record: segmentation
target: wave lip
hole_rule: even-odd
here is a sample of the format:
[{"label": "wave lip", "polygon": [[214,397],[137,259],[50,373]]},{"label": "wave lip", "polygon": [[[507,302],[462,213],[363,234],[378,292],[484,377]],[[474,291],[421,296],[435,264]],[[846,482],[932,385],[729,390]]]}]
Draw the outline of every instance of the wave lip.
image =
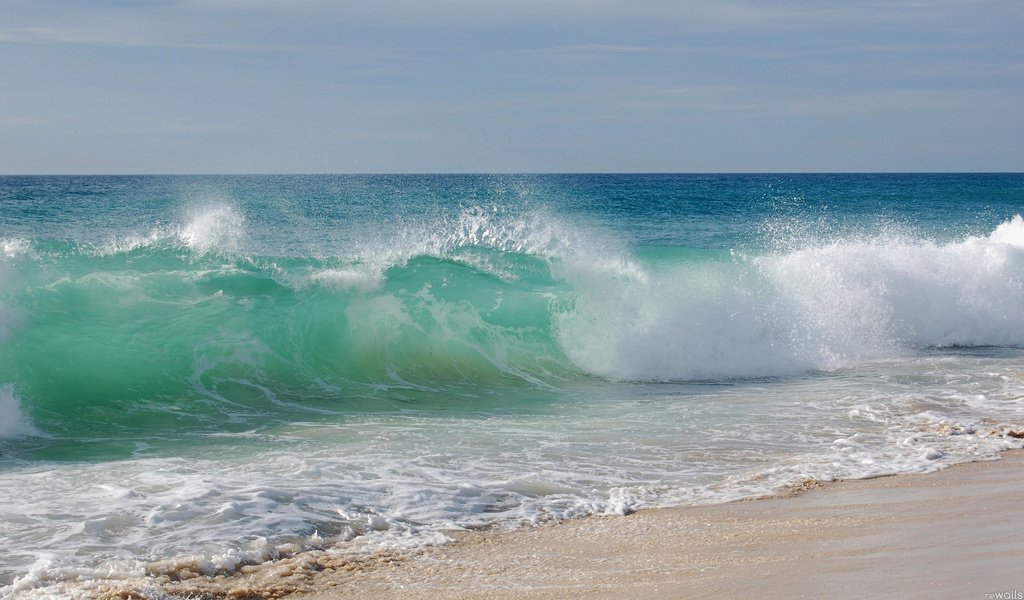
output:
[{"label": "wave lip", "polygon": [[[214,204],[207,206],[197,206],[190,209],[181,223],[154,227],[146,233],[135,233],[113,238],[92,247],[86,244],[81,247],[91,255],[105,257],[128,254],[144,249],[186,249],[198,256],[210,254],[233,255],[240,252],[247,237],[245,216],[229,204]],[[15,251],[19,247],[10,245]],[[9,256],[12,250],[7,249]]]}]

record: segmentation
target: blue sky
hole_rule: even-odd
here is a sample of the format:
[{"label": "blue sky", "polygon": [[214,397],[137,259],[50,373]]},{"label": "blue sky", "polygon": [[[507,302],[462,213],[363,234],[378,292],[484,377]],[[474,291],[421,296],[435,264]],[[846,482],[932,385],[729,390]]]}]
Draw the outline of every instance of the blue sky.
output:
[{"label": "blue sky", "polygon": [[1024,171],[1024,2],[971,0],[866,1],[562,0],[381,0],[373,2],[310,0],[0,0],[0,173],[636,172],[825,171]]}]

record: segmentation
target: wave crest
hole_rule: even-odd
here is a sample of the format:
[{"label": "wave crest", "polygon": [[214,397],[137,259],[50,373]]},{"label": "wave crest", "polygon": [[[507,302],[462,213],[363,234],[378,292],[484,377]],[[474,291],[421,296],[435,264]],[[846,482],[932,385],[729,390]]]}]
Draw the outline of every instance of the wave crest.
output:
[{"label": "wave crest", "polygon": [[90,249],[90,254],[97,256],[113,256],[127,254],[145,249],[176,248],[185,248],[198,255],[214,254],[233,255],[243,250],[243,245],[246,235],[244,215],[230,204],[212,204],[193,207],[188,210],[183,222],[175,225],[157,227],[144,234],[128,235],[108,241]]},{"label": "wave crest", "polygon": [[734,255],[729,261],[681,263],[624,283],[606,278],[573,279],[578,298],[574,310],[556,316],[560,343],[574,363],[587,372],[621,380],[679,380],[788,375],[812,369],[835,369],[864,361],[891,357],[921,347],[1024,345],[1024,219],[1017,215],[987,235],[941,244],[893,232],[854,240],[819,240],[792,250],[758,256]]},{"label": "wave crest", "polygon": [[[816,369],[833,369],[937,346],[1024,345],[1024,219],[1016,215],[987,234],[947,243],[887,232],[852,239],[812,239],[801,246],[757,255],[645,247],[632,252],[600,231],[547,216],[543,211],[510,215],[476,208],[426,230],[405,229],[346,258],[234,258],[163,252],[99,259],[71,251],[35,259],[20,267],[0,298],[0,335],[24,336],[19,344],[0,343],[0,376],[28,397],[70,402],[74,394],[92,394],[98,403],[138,389],[145,397],[195,397],[197,402],[251,396],[253,406],[316,395],[386,396],[381,390],[444,390],[459,384],[547,386],[586,376],[621,380],[704,380],[788,375]],[[226,248],[244,235],[244,220],[226,208],[204,213],[191,230],[196,248]],[[57,359],[67,366],[56,375],[41,366]],[[16,305],[23,314],[16,329],[6,321]],[[77,314],[74,323],[52,315]],[[35,260],[59,261],[36,269]]]}]

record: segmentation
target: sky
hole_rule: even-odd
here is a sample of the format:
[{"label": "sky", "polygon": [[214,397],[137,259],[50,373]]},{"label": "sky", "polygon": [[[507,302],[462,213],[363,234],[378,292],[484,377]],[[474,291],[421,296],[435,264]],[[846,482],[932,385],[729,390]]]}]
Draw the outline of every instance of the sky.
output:
[{"label": "sky", "polygon": [[0,174],[250,173],[1024,171],[1024,3],[1019,0],[749,0],[375,0],[0,0]]}]

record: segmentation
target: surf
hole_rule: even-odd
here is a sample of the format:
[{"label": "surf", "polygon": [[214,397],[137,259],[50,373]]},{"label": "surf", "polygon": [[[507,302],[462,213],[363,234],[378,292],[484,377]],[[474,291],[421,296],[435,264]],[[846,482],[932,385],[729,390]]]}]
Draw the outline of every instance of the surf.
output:
[{"label": "surf", "polygon": [[[815,370],[841,368],[928,347],[1024,345],[1024,222],[1018,214],[987,234],[944,243],[893,232],[782,243],[765,252],[636,249],[606,242],[605,233],[561,222],[549,213],[504,214],[475,207],[433,224],[399,231],[340,257],[246,255],[243,246],[245,217],[226,206],[214,206],[181,226],[100,244],[40,241],[7,242],[3,304],[0,382],[27,400],[29,417],[66,432],[82,427],[112,427],[127,432],[177,428],[251,427],[255,423],[293,419],[312,411],[383,410],[460,388],[557,388],[588,380],[647,381],[698,381],[787,376]],[[76,420],[65,419],[75,406]]]},{"label": "surf", "polygon": [[0,508],[7,557],[0,565],[0,593],[82,595],[123,582],[158,588],[170,578],[235,572],[242,566],[309,549],[408,547],[441,541],[454,529],[546,522],[591,514],[621,514],[648,506],[716,502],[761,495],[801,481],[933,470],[1020,446],[1024,219],[1019,218],[1019,176],[656,176],[77,178],[0,180],[18,201],[0,212],[0,488],[12,490]]}]

